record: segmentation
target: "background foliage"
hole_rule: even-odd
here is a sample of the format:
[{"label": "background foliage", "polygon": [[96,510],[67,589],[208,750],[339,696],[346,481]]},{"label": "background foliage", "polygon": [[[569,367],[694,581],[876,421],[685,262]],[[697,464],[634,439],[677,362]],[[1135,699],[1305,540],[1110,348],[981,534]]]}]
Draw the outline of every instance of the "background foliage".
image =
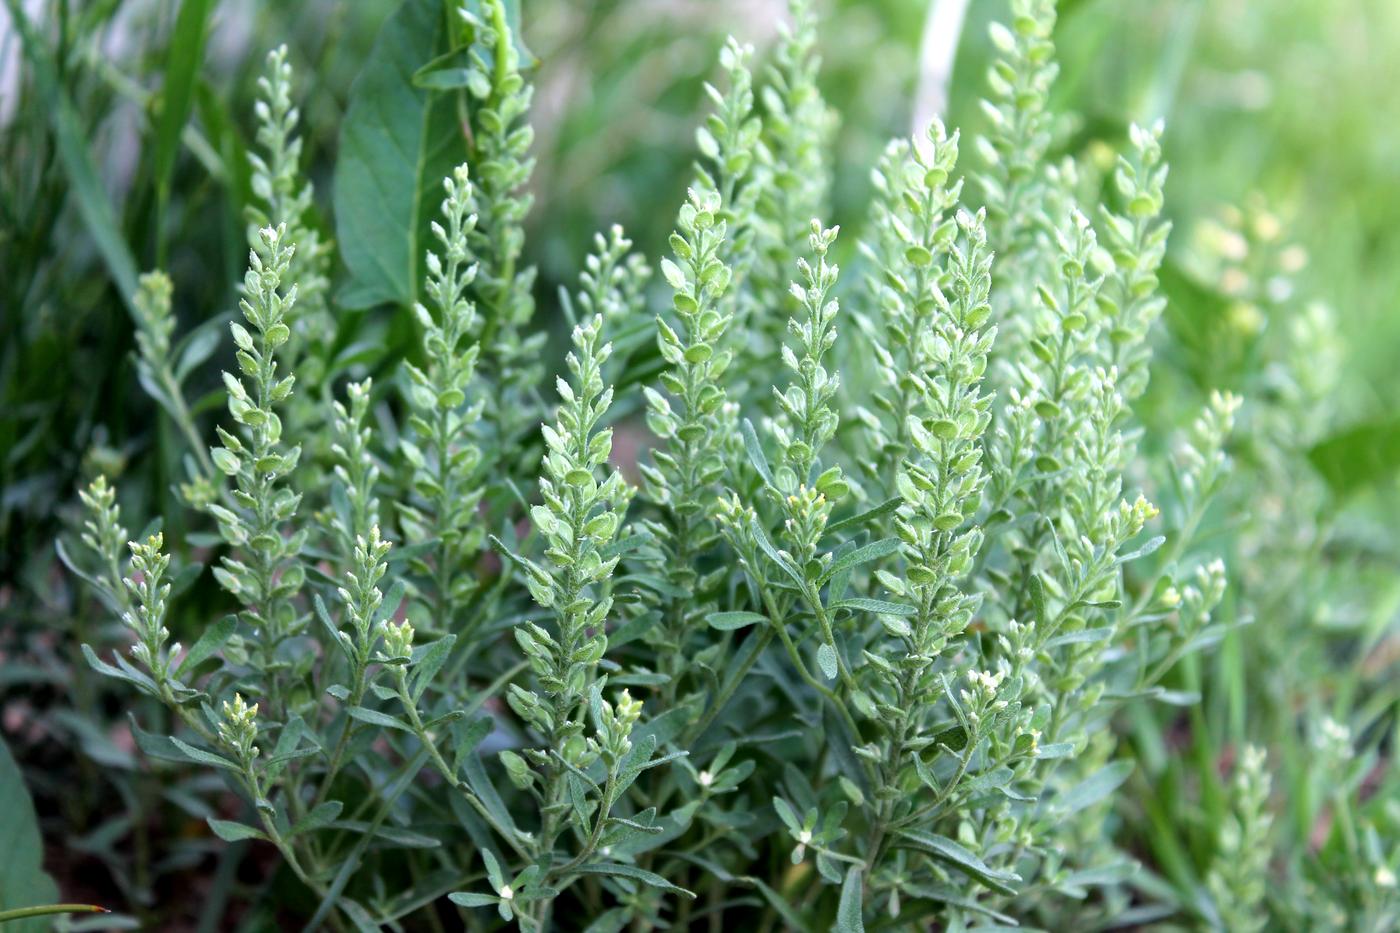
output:
[{"label": "background foliage", "polygon": [[[1122,725],[1142,763],[1118,818],[1186,915],[1228,925],[1210,906],[1222,824],[1259,794],[1236,776],[1245,740],[1265,743],[1272,757],[1275,850],[1284,861],[1317,854],[1343,885],[1371,888],[1396,866],[1393,846],[1350,825],[1353,800],[1392,838],[1400,815],[1386,793],[1396,709],[1397,485],[1400,330],[1400,233],[1391,218],[1400,202],[1400,98],[1400,10],[1387,1],[1065,0],[1055,36],[1063,68],[1054,105],[1078,117],[1057,130],[1056,150],[1101,160],[1122,144],[1129,123],[1165,116],[1172,243],[1162,279],[1170,299],[1149,394],[1138,407],[1149,427],[1170,427],[1212,387],[1234,389],[1249,399],[1235,452],[1239,472],[1224,506],[1204,520],[1232,566],[1252,567],[1224,608],[1255,619],[1208,657],[1181,670],[1182,688],[1203,690],[1203,705],[1179,716],[1135,709]],[[74,491],[99,471],[118,476],[127,515],[175,515],[183,445],[141,387],[128,311],[138,269],[167,268],[178,289],[180,353],[199,356],[202,333],[223,335],[246,260],[245,208],[255,199],[244,153],[254,142],[253,101],[265,51],[285,41],[302,80],[298,92],[307,171],[318,192],[310,224],[329,230],[335,158],[353,81],[394,3],[9,2],[41,25],[28,43],[11,22],[0,38],[0,473],[0,681],[4,735],[36,799],[49,869],[69,899],[89,898],[154,924],[213,928],[229,906],[275,902],[279,880],[246,844],[218,845],[195,819],[163,818],[115,698],[90,676],[76,646],[113,640],[54,554],[54,539],[79,527]],[[567,335],[554,294],[573,279],[594,231],[620,221],[646,256],[661,257],[694,159],[693,130],[705,105],[700,90],[727,31],[765,47],[781,4],[532,1],[524,41],[537,59],[535,207],[525,222],[541,317],[554,322],[548,369],[561,371]],[[822,92],[838,113],[833,220],[864,218],[871,192],[868,170],[889,136],[908,133],[924,10],[918,2],[829,2],[822,25]],[[972,2],[957,61],[948,123],[979,129],[987,22],[1004,14],[998,4]],[[413,354],[413,329],[365,317],[358,335],[396,358]],[[223,390],[208,366],[186,390],[195,419],[220,420]],[[1356,741],[1354,762],[1328,765],[1329,722]],[[194,613],[219,603],[218,591],[202,585],[183,597]],[[1278,377],[1284,363],[1317,381],[1291,388]],[[1330,319],[1305,313],[1315,299],[1331,307]],[[196,797],[204,777],[172,790]]]}]

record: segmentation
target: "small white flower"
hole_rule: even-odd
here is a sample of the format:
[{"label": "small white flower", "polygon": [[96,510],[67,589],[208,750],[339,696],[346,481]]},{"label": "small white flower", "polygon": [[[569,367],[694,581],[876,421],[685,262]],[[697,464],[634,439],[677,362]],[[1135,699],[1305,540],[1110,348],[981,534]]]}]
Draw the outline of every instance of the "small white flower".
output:
[{"label": "small white flower", "polygon": [[507,884],[502,886],[498,891],[498,895],[501,899],[509,901],[513,899],[514,893],[510,885]]},{"label": "small white flower", "polygon": [[800,844],[804,846],[811,843],[812,835],[810,831],[804,829],[798,833],[798,840]]},{"label": "small white flower", "polygon": [[710,787],[713,782],[713,775],[708,771],[701,771],[698,776],[698,779],[701,786],[706,788]]},{"label": "small white flower", "polygon": [[1388,866],[1383,865],[1378,866],[1374,874],[1374,882],[1378,887],[1389,888],[1395,887],[1397,883],[1397,879],[1395,874]]}]

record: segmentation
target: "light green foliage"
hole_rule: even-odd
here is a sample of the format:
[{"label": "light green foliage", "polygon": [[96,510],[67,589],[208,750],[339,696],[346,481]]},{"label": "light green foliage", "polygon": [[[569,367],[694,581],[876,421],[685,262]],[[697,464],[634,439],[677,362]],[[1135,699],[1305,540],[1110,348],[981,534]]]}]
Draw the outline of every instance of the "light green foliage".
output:
[{"label": "light green foliage", "polygon": [[[253,178],[259,228],[232,337],[239,373],[223,377],[231,418],[191,499],[205,508],[126,548],[114,484],[99,478],[82,492],[85,550],[62,558],[96,588],[131,647],[89,664],[169,708],[168,734],[133,733],[149,758],[219,773],[243,800],[235,818],[208,820],[218,838],[275,846],[309,926],[556,930],[1101,928],[1160,920],[1262,930],[1277,915],[1326,923],[1360,903],[1384,929],[1397,861],[1385,842],[1395,818],[1354,793],[1389,750],[1316,706],[1269,710],[1272,735],[1256,735],[1231,697],[1223,715],[1176,711],[1200,701],[1211,665],[1240,664],[1244,599],[1269,610],[1255,555],[1272,550],[1305,581],[1313,536],[1282,545],[1283,499],[1301,441],[1287,445],[1288,420],[1326,391],[1301,377],[1330,325],[1320,312],[1292,322],[1274,387],[1249,409],[1225,386],[1143,430],[1160,316],[1168,230],[1161,126],[1131,128],[1117,164],[1060,151],[1052,107],[1054,2],[1016,0],[995,45],[980,170],[958,166],[962,136],[938,120],[883,149],[863,229],[826,227],[835,118],[818,91],[818,16],[798,0],[765,69],[733,38],[719,52],[723,91],[709,84],[694,180],[681,202],[658,282],[620,226],[598,235],[561,310],[571,330],[548,419],[540,393],[550,362],[524,239],[533,173],[530,87],[514,3],[465,3],[416,38],[436,50],[407,83],[378,71],[423,9],[407,6],[387,24],[371,77],[360,89],[344,159],[362,160],[370,104],[409,101],[424,118],[418,144],[440,133],[467,155],[446,177],[430,244],[418,241],[419,203],[382,214],[395,261],[391,307],[370,312],[391,350],[341,352],[340,314],[366,295],[328,290],[331,248],[316,233],[284,50],[269,57]],[[171,284],[154,272],[134,298],[142,380],[197,441],[172,363]],[[1170,729],[1204,735],[1222,720],[1231,731],[1192,762],[1215,820],[1189,820],[1183,845],[1147,776],[1182,777]],[[214,574],[240,611],[202,624],[189,650],[170,634],[212,519],[221,537]],[[1270,796],[1270,758],[1244,739],[1287,750],[1307,721],[1318,760],[1289,760],[1302,792],[1284,816]],[[364,276],[365,221],[384,199],[350,184],[336,196],[357,239],[341,253]],[[1270,501],[1244,504],[1230,482],[1239,436],[1268,467]],[[1276,853],[1279,838],[1303,839],[1325,812],[1338,823],[1319,856]],[[1276,869],[1323,890],[1315,897],[1270,891]],[[1212,749],[1243,750],[1227,790]],[[1365,878],[1327,885],[1325,868],[1365,864]],[[1227,546],[1214,531],[1227,507],[1244,527]]]},{"label": "light green foliage", "polygon": [[1042,176],[1045,170],[1044,159],[1052,138],[1048,107],[1049,91],[1058,73],[1052,37],[1056,20],[1056,0],[1012,0],[1010,23],[992,25],[990,36],[999,56],[986,75],[990,96],[982,105],[992,128],[978,143],[979,152],[988,168],[978,180],[990,210],[995,237],[991,240],[999,253],[1018,258],[1034,228],[1043,197]]},{"label": "light green foliage", "polygon": [[1105,239],[1103,244],[1115,264],[1099,300],[1105,304],[1108,343],[1103,364],[1119,369],[1123,394],[1130,402],[1146,390],[1151,351],[1146,342],[1149,332],[1165,306],[1166,299],[1157,292],[1157,274],[1165,254],[1171,223],[1157,222],[1163,209],[1167,169],[1162,163],[1161,138],[1163,127],[1159,124],[1149,129],[1135,125],[1130,129],[1131,153],[1120,157],[1112,180],[1127,209],[1120,215],[1105,206],[1100,211]]},{"label": "light green foliage", "polygon": [[692,190],[680,213],[671,245],[675,259],[662,259],[661,272],[673,292],[674,325],[663,317],[657,319],[659,349],[668,369],[660,380],[661,389],[646,386],[647,426],[666,447],[652,450],[652,464],[643,466],[647,497],[662,509],[666,520],[652,523],[649,529],[660,545],[657,558],[671,591],[663,595],[663,618],[657,645],[673,678],[679,673],[687,635],[704,607],[685,594],[703,595],[708,585],[695,566],[694,556],[712,547],[717,537],[710,518],[717,484],[722,474],[726,393],[721,381],[731,362],[731,352],[721,342],[733,316],[732,305],[723,300],[732,283],[733,271],[719,259],[729,226],[720,214],[723,199],[716,193]]},{"label": "light green foliage", "polygon": [[138,373],[144,387],[162,407],[181,432],[195,460],[188,467],[190,482],[184,489],[185,500],[194,506],[206,502],[212,493],[208,483],[215,469],[204,444],[199,437],[182,386],[183,378],[210,355],[213,349],[212,341],[191,341],[178,360],[172,355],[172,338],[176,324],[172,306],[173,284],[165,273],[156,271],[141,275],[138,289],[132,301],[136,325],[136,340],[139,353]]},{"label": "light green foliage", "polygon": [[[289,279],[297,283],[299,307],[294,329],[297,339],[291,359],[303,383],[303,389],[320,386],[325,348],[313,353],[311,347],[325,343],[334,330],[327,305],[330,265],[334,244],[324,242],[312,219],[314,188],[300,172],[304,144],[296,132],[300,115],[293,101],[293,73],[285,45],[267,54],[266,73],[257,80],[260,93],[255,109],[258,125],[255,140],[262,151],[249,151],[251,188],[258,201],[248,206],[248,244],[256,250],[261,229],[285,224],[289,241],[298,245],[288,271]],[[307,405],[314,404],[315,392],[309,393]]]},{"label": "light green foliage", "polygon": [[480,267],[473,287],[484,318],[481,337],[486,369],[495,383],[493,420],[503,449],[521,442],[538,410],[529,391],[542,375],[536,360],[543,344],[542,335],[524,332],[534,314],[534,268],[520,265],[525,241],[524,221],[533,199],[526,189],[535,165],[529,150],[535,133],[525,120],[534,91],[521,70],[520,54],[506,16],[506,0],[484,0],[475,14],[462,7],[460,15],[476,36],[468,51],[466,85],[471,101],[471,163],[475,168],[477,183],[470,203],[480,222],[469,233],[470,246]]},{"label": "light green foliage", "polygon": [[1250,746],[1244,749],[1231,784],[1230,811],[1220,831],[1220,846],[1207,882],[1217,913],[1217,929],[1252,933],[1267,928],[1268,919],[1261,907],[1267,888],[1270,818],[1267,809],[1270,787],[1265,755],[1261,749]]},{"label": "light green foliage", "polygon": [[331,422],[334,439],[330,449],[334,459],[331,496],[333,513],[330,520],[341,556],[351,555],[360,535],[378,526],[380,502],[375,491],[383,474],[372,453],[373,431],[367,423],[374,382],[368,378],[361,382],[348,384],[346,388],[348,405],[339,401],[333,401]]},{"label": "light green foliage", "polygon": [[277,351],[290,340],[289,317],[297,298],[297,287],[287,279],[295,246],[285,240],[285,226],[260,230],[258,248],[251,252],[240,308],[251,330],[236,322],[230,323],[241,377],[224,372],[229,412],[237,426],[237,434],[219,428],[221,445],[210,449],[215,466],[234,481],[227,505],[212,502],[208,507],[224,540],[244,556],[225,556],[214,572],[220,583],[242,603],[257,634],[264,669],[270,668],[282,640],[295,633],[302,623],[293,601],[306,574],[297,558],[309,534],[305,527],[284,534],[297,511],[302,496],[279,481],[295,470],[301,447],[284,443],[278,408],[291,396],[295,375],[278,375]]},{"label": "light green foliage", "polygon": [[746,356],[756,360],[781,344],[786,318],[776,311],[810,219],[827,214],[831,182],[830,150],[836,127],[836,116],[823,99],[817,84],[821,61],[817,51],[817,17],[811,2],[795,0],[788,5],[792,23],[780,25],[780,38],[764,75],[766,82],[760,92],[763,115],[757,169],[761,177],[754,212],[756,226],[753,277],[754,319],[745,326],[752,339],[765,335],[772,343],[749,339]]},{"label": "light green foliage", "polygon": [[426,293],[435,306],[436,314],[420,303],[414,308],[423,336],[423,351],[429,363],[426,370],[407,363],[408,400],[414,414],[409,423],[418,442],[400,438],[400,452],[414,472],[413,489],[422,502],[399,508],[409,542],[432,542],[435,554],[415,561],[416,570],[433,578],[433,600],[437,625],[445,631],[449,619],[472,593],[474,581],[457,571],[479,550],[484,536],[471,522],[481,491],[475,477],[482,456],[472,434],[484,406],[480,399],[467,400],[479,356],[476,306],[467,294],[479,271],[468,244],[478,218],[472,211],[474,189],[465,164],[444,181],[443,224],[434,222],[433,229],[441,250],[428,252]]}]

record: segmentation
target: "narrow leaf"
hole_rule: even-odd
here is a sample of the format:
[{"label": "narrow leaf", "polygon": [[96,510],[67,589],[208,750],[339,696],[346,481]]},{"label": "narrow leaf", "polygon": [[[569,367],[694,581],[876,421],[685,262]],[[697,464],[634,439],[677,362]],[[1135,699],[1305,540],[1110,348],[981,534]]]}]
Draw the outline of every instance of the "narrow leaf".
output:
[{"label": "narrow leaf", "polygon": [[679,894],[691,899],[696,898],[694,893],[673,884],[661,876],[633,865],[618,863],[596,863],[578,867],[575,871],[582,874],[600,874],[634,880],[655,888]]},{"label": "narrow leaf", "polygon": [[261,831],[253,827],[237,822],[210,818],[207,822],[210,827],[219,838],[228,842],[234,842],[251,839],[266,840],[267,836]]},{"label": "narrow leaf", "polygon": [[135,313],[134,299],[137,289],[137,267],[120,229],[104,186],[98,176],[85,141],[87,134],[69,97],[64,93],[52,55],[43,38],[36,32],[18,0],[6,0],[10,15],[33,69],[36,86],[43,110],[52,122],[57,151],[77,203],[78,211],[104,262],[119,293],[131,312]]},{"label": "narrow leaf", "polygon": [[869,612],[873,613],[903,616],[915,615],[916,611],[915,607],[881,600],[862,598],[850,598],[831,603],[830,609],[847,609],[857,612]]},{"label": "narrow leaf", "polygon": [[768,622],[767,617],[758,613],[743,611],[733,611],[729,612],[718,612],[707,615],[706,620],[710,627],[718,630],[727,631],[734,630],[757,624],[762,625]]},{"label": "narrow leaf", "polygon": [[898,551],[901,545],[897,538],[886,538],[859,547],[837,558],[826,571],[821,582],[829,580],[837,574],[860,565],[882,558]]},{"label": "narrow leaf", "polygon": [[982,859],[952,839],[921,830],[902,830],[899,835],[911,847],[923,852],[952,868],[976,879],[994,890],[1010,895],[1017,893],[1010,883],[1020,881],[1021,877],[1011,872],[994,869],[985,864]]},{"label": "narrow leaf", "polygon": [[156,184],[164,199],[169,190],[171,174],[180,144],[180,136],[189,114],[205,45],[209,0],[182,0],[170,41],[162,91],[161,115],[157,127],[154,166]]},{"label": "narrow leaf", "polygon": [[208,627],[186,654],[176,669],[175,676],[180,679],[192,672],[202,663],[223,647],[237,626],[237,616],[231,614],[221,619],[213,625]]},{"label": "narrow leaf", "polygon": [[748,457],[750,462],[769,488],[775,488],[774,480],[762,446],[749,419],[745,418],[741,423],[741,432]]},{"label": "narrow leaf", "polygon": [[825,532],[829,535],[852,529],[859,529],[885,515],[896,511],[903,501],[902,497],[897,496],[887,500],[868,510],[828,525]]},{"label": "narrow leaf", "polygon": [[863,880],[862,869],[858,866],[853,866],[848,869],[841,891],[834,930],[838,933],[864,933],[862,899]]},{"label": "narrow leaf", "polygon": [[390,715],[374,710],[359,706],[348,708],[347,712],[350,716],[360,721],[387,728],[395,729],[408,732],[412,731],[409,725]]}]

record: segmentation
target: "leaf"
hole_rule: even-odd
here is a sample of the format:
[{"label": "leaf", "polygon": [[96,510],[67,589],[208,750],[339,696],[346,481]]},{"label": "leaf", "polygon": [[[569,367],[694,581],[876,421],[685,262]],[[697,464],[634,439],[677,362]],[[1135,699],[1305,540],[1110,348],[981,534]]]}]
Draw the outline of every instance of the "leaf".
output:
[{"label": "leaf", "polygon": [[800,833],[802,826],[801,821],[792,807],[785,799],[775,796],[772,801],[775,810],[786,827],[793,833]]},{"label": "leaf", "polygon": [[441,209],[442,181],[465,156],[465,141],[455,115],[454,95],[414,87],[412,76],[420,66],[445,50],[448,38],[442,0],[405,0],[385,23],[351,88],[342,126],[333,184],[336,235],[350,278],[338,296],[342,306],[362,309],[384,303],[411,305],[418,297],[427,249],[434,247],[428,225]]},{"label": "leaf", "polygon": [[408,732],[412,731],[409,725],[385,713],[359,706],[348,708],[347,713],[357,720],[382,727],[396,729]]},{"label": "leaf", "polygon": [[397,847],[423,849],[440,847],[442,843],[436,838],[401,827],[392,825],[377,825],[355,820],[340,820],[329,825],[333,828],[364,834],[369,837],[382,839]]},{"label": "leaf", "polygon": [[1165,537],[1159,535],[1150,539],[1137,549],[1117,557],[1116,562],[1120,564],[1129,562],[1151,554],[1161,547],[1165,542]]},{"label": "leaf", "polygon": [[323,828],[333,823],[339,817],[344,805],[339,801],[327,801],[318,805],[292,827],[287,834],[289,837]]},{"label": "leaf", "polygon": [[594,863],[578,867],[575,871],[582,874],[598,874],[631,879],[655,888],[680,894],[691,899],[697,897],[694,893],[673,884],[661,876],[632,865],[620,863]]},{"label": "leaf", "polygon": [[912,882],[905,882],[901,886],[906,893],[915,897],[952,905],[990,917],[1003,927],[1010,929],[1017,926],[1016,919],[1007,915],[999,913],[987,906],[978,902],[974,897],[968,897],[951,886],[937,885],[922,885]]},{"label": "leaf", "polygon": [[69,97],[65,94],[49,49],[21,8],[19,0],[6,0],[10,15],[31,65],[42,108],[52,122],[58,156],[63,165],[81,217],[101,256],[118,291],[129,310],[135,315],[134,298],[138,285],[135,261],[119,228],[113,208],[84,141],[87,134]]},{"label": "leaf", "polygon": [[741,432],[748,457],[750,462],[769,488],[776,488],[769,464],[752,424],[746,417],[741,423]]},{"label": "leaf", "polygon": [[170,737],[147,732],[140,727],[133,713],[128,713],[129,726],[138,748],[147,756],[155,759],[176,762],[185,763],[189,760],[173,743]]},{"label": "leaf", "polygon": [[1098,627],[1078,630],[1051,638],[1046,643],[1047,649],[1074,644],[1082,644],[1106,641],[1112,637],[1115,631],[1114,627]]},{"label": "leaf", "polygon": [[1042,627],[1049,626],[1053,620],[1049,618],[1044,585],[1039,575],[1033,573],[1029,581],[1029,595],[1035,622]]},{"label": "leaf", "polygon": [[860,528],[878,518],[897,510],[904,500],[900,495],[887,500],[868,510],[831,524],[825,529],[828,535],[854,528]]},{"label": "leaf", "polygon": [[869,612],[873,613],[903,616],[914,615],[917,610],[911,606],[881,600],[862,598],[851,598],[837,601],[830,605],[829,609],[849,609],[855,612]]},{"label": "leaf", "polygon": [[912,844],[912,848],[922,851],[950,867],[974,878],[996,891],[1013,896],[1017,892],[1009,883],[1022,881],[1020,876],[1010,872],[991,868],[976,855],[951,839],[921,830],[902,830],[899,834],[902,839]]},{"label": "leaf", "polygon": [[237,616],[230,614],[208,627],[186,654],[176,669],[175,675],[177,679],[182,678],[188,673],[193,671],[222,647],[237,627]]},{"label": "leaf", "polygon": [[519,833],[507,808],[483,767],[480,756],[474,753],[468,753],[462,756],[460,767],[467,784],[479,799],[491,817],[494,823],[515,835]]},{"label": "leaf", "polygon": [[210,358],[221,347],[226,331],[226,323],[222,315],[204,323],[189,333],[176,352],[178,360],[174,373],[177,382],[182,382],[195,369]]},{"label": "leaf", "polygon": [[154,157],[154,176],[162,205],[168,196],[171,175],[180,143],[180,136],[189,114],[205,45],[209,0],[182,0],[170,40],[162,90],[162,106],[156,133],[156,147]]},{"label": "leaf", "polygon": [[[0,910],[37,906],[54,903],[59,895],[55,881],[43,871],[43,845],[33,804],[20,771],[4,741],[0,738],[0,810],[4,845],[0,849]],[[38,933],[52,928],[52,922],[40,919],[12,922],[4,926],[6,933]]]},{"label": "leaf", "polygon": [[706,620],[710,627],[722,631],[729,631],[739,629],[756,624],[765,624],[769,621],[766,616],[758,613],[743,611],[733,611],[729,612],[715,612],[706,616]]},{"label": "leaf", "polygon": [[776,549],[769,539],[766,532],[755,515],[750,524],[751,530],[761,550],[801,588],[805,588],[806,582],[804,576],[792,562]]},{"label": "leaf", "polygon": [[1037,746],[1035,752],[1035,758],[1043,760],[1063,758],[1072,753],[1074,749],[1074,744],[1070,742],[1063,742]]},{"label": "leaf", "polygon": [[837,558],[825,572],[821,582],[825,582],[841,572],[889,555],[899,550],[901,544],[899,539],[892,537],[876,541],[857,548]]},{"label": "leaf", "polygon": [[838,658],[835,648],[830,644],[824,643],[818,647],[817,656],[817,662],[827,680],[835,679],[838,673]]},{"label": "leaf", "polygon": [[496,905],[500,900],[497,896],[467,892],[453,892],[448,895],[449,900],[458,905],[469,908],[473,908]]},{"label": "leaf", "polygon": [[1308,459],[1335,494],[1345,496],[1362,491],[1400,472],[1400,418],[1355,425],[1333,434],[1314,445],[1308,452]]},{"label": "leaf", "polygon": [[848,869],[841,891],[834,930],[838,933],[864,933],[862,899],[863,880],[862,871],[859,866],[853,866]]},{"label": "leaf", "polygon": [[470,72],[470,49],[463,47],[443,53],[418,69],[412,76],[412,83],[417,88],[435,91],[455,90],[468,87]]},{"label": "leaf", "polygon": [[756,877],[739,877],[736,881],[749,884],[757,888],[773,909],[783,917],[788,929],[796,931],[805,931],[810,928],[803,922],[803,918],[779,892],[762,880]]},{"label": "leaf", "polygon": [[237,822],[210,818],[206,821],[215,834],[221,839],[228,842],[234,842],[251,839],[262,840],[267,840],[266,834],[256,828]]},{"label": "leaf", "polygon": [[415,658],[413,672],[413,686],[410,697],[417,703],[447,659],[456,638],[455,634],[448,634],[423,648],[414,650]]},{"label": "leaf", "polygon": [[226,770],[239,771],[239,767],[235,762],[223,757],[200,749],[190,745],[179,738],[171,737],[170,742],[187,760]]},{"label": "leaf", "polygon": [[1131,761],[1121,760],[1110,763],[1068,791],[1054,802],[1055,808],[1060,812],[1073,813],[1094,805],[1104,799],[1121,785],[1133,771],[1134,765]]}]

